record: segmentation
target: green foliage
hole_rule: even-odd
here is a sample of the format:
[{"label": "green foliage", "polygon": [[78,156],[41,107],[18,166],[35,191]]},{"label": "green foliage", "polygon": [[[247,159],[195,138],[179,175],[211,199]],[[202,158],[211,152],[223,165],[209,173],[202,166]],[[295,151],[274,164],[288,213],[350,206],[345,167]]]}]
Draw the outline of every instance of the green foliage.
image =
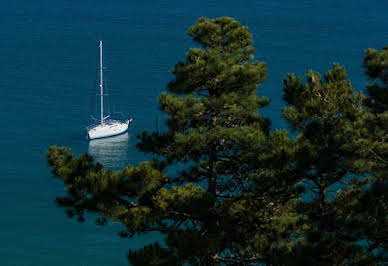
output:
[{"label": "green foliage", "polygon": [[139,251],[128,251],[128,258],[132,263],[134,265],[151,265],[149,266],[157,265],[161,266],[178,265],[179,261],[178,261],[177,257],[170,253],[167,249],[163,248],[157,243],[147,246],[143,249]]},{"label": "green foliage", "polygon": [[370,96],[369,106],[372,107],[375,112],[385,112],[388,108],[388,45],[380,52],[375,49],[369,49],[365,52],[364,57],[364,62],[365,72],[375,83],[370,85],[367,87],[369,96]]},{"label": "green foliage", "polygon": [[252,37],[248,29],[230,17],[212,19],[202,17],[187,32],[199,46],[188,50],[184,62],[178,62],[172,70],[174,78],[168,85],[168,91],[159,96],[160,109],[167,115],[165,132],[141,133],[139,137],[138,149],[154,154],[154,158],[135,167],[130,165],[119,171],[106,170],[85,153],[76,159],[68,148],[51,147],[46,154],[54,175],[62,179],[68,192],[66,196],[57,198],[58,205],[65,208],[69,216],[84,221],[84,212],[98,213],[97,224],[105,224],[110,220],[120,221],[125,227],[120,236],[127,237],[157,231],[165,236],[164,243],[154,243],[127,254],[131,265],[249,265],[254,264],[287,265],[377,264],[386,261],[388,232],[387,218],[388,112],[385,98],[387,65],[386,48],[381,52],[370,49],[365,54],[366,73],[379,82],[368,88],[369,97],[355,91],[347,78],[346,69],[336,64],[324,76],[309,70],[305,81],[291,73],[284,80],[284,99],[288,106],[282,109],[284,117],[298,136],[291,140],[286,130],[269,130],[270,121],[259,114],[258,110],[268,105],[268,99],[257,97],[257,88],[266,76],[266,65],[253,59]]},{"label": "green foliage", "polygon": [[355,95],[354,90],[351,85],[350,81],[347,80],[347,75],[344,68],[337,64],[333,64],[333,69],[328,71],[325,75],[322,82],[320,75],[310,70],[306,75],[307,83],[303,86],[301,77],[297,78],[293,74],[289,74],[284,81],[284,100],[292,107],[284,108],[283,111],[284,117],[289,121],[294,129],[302,130],[314,122],[322,124],[326,121],[330,123],[340,119],[342,115],[356,115],[361,106],[363,99],[362,93]]},{"label": "green foliage", "polygon": [[[284,116],[295,130],[301,132],[296,141],[296,146],[294,171],[298,172],[304,183],[309,201],[301,201],[296,208],[299,216],[300,234],[291,254],[290,263],[322,265],[335,264],[375,264],[383,259],[386,251],[386,242],[382,239],[388,239],[387,229],[386,194],[387,162],[387,125],[384,115],[377,115],[370,111],[375,109],[372,101],[361,94],[354,91],[344,69],[335,63],[333,68],[327,72],[322,81],[319,74],[311,71],[307,73],[306,84],[302,84],[302,79],[290,74],[284,81],[284,99],[290,106],[283,109]],[[381,189],[376,193],[376,186]]]}]

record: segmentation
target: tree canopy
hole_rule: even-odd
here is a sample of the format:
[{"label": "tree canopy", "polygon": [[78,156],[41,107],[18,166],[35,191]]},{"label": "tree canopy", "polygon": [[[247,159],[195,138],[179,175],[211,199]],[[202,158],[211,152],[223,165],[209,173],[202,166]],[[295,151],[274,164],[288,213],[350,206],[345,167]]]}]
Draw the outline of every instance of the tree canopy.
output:
[{"label": "tree canopy", "polygon": [[370,97],[370,107],[372,107],[374,111],[383,112],[387,110],[388,100],[388,46],[385,46],[380,53],[377,49],[370,48],[365,52],[364,57],[365,73],[375,82],[367,87],[368,93]]},{"label": "tree canopy", "polygon": [[[283,109],[284,116],[294,128],[300,132],[296,140],[296,148],[294,168],[300,175],[310,199],[300,202],[296,209],[304,230],[293,248],[290,261],[300,264],[326,265],[339,264],[376,264],[382,257],[382,250],[386,237],[386,202],[370,188],[375,187],[379,179],[375,175],[380,172],[379,165],[385,168],[384,175],[386,175],[386,166],[380,165],[374,154],[387,158],[386,147],[382,149],[377,143],[387,145],[387,131],[375,124],[377,119],[365,106],[368,100],[361,92],[356,93],[352,87],[344,68],[334,63],[333,68],[325,73],[323,81],[318,73],[308,72],[306,78],[306,84],[302,84],[302,79],[290,74],[284,81],[284,99],[290,106]],[[371,195],[380,197],[377,202],[372,201]]]},{"label": "tree canopy", "polygon": [[52,146],[47,152],[48,162],[56,176],[64,181],[67,191],[67,196],[57,198],[58,205],[65,208],[69,216],[83,221],[85,212],[90,211],[98,214],[97,224],[105,224],[110,220],[119,221],[127,228],[120,233],[123,238],[155,231],[164,234],[164,239],[127,254],[132,265],[180,265],[184,263],[205,265],[302,264],[326,265],[331,264],[377,264],[386,260],[387,244],[387,214],[388,108],[385,100],[388,69],[386,47],[380,52],[370,49],[365,54],[365,71],[376,83],[368,87],[368,97],[356,91],[348,80],[345,68],[336,64],[321,77],[319,73],[308,71],[305,81],[291,73],[284,79],[283,98],[287,105],[283,110],[284,117],[298,137],[290,138],[286,130],[270,130],[270,121],[260,115],[259,110],[269,103],[268,99],[257,97],[259,87],[266,77],[267,71],[265,63],[255,60],[251,32],[231,17],[213,18],[200,18],[187,32],[199,46],[187,51],[185,60],[176,64],[172,71],[174,78],[167,86],[168,90],[159,96],[160,109],[167,115],[166,128],[163,132],[143,133],[139,135],[138,149],[153,154],[153,159],[136,166],[129,165],[120,171],[107,170],[86,153],[76,158],[68,148]]}]

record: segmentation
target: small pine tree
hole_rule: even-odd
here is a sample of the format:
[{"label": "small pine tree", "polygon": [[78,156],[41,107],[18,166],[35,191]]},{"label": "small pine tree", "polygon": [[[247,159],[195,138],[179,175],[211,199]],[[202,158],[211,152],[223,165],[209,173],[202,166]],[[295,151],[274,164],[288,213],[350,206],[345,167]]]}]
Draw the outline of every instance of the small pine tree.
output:
[{"label": "small pine tree", "polygon": [[364,62],[365,72],[370,79],[376,82],[367,86],[369,97],[369,106],[372,107],[375,112],[384,112],[388,110],[388,46],[385,46],[380,53],[377,49],[367,49],[364,55]]},{"label": "small pine tree", "polygon": [[[284,116],[295,130],[301,133],[296,139],[296,148],[294,170],[299,173],[307,193],[303,201],[296,206],[301,230],[289,259],[289,263],[318,265],[349,264],[376,264],[383,259],[383,239],[387,239],[387,229],[386,204],[383,199],[387,194],[386,187],[376,187],[377,182],[382,176],[382,171],[387,178],[387,164],[383,165],[376,161],[376,155],[387,158],[387,136],[378,125],[383,125],[365,106],[366,102],[374,109],[376,101],[369,101],[361,93],[356,93],[352,87],[344,68],[336,64],[324,76],[323,81],[319,74],[309,71],[304,85],[301,78],[290,75],[284,80],[284,99],[290,106],[284,109]],[[378,147],[378,142],[386,149]],[[370,202],[372,198],[376,199],[375,203]]]}]

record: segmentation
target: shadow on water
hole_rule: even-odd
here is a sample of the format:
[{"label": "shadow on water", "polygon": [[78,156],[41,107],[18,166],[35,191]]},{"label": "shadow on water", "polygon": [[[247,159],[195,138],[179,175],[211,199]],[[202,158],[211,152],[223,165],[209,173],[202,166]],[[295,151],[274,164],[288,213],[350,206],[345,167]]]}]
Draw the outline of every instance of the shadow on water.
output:
[{"label": "shadow on water", "polygon": [[89,141],[88,152],[94,158],[96,162],[103,164],[107,168],[113,168],[115,169],[123,167],[128,163],[129,159],[129,151],[130,135],[127,133],[125,133],[120,135],[112,137],[91,140]]}]

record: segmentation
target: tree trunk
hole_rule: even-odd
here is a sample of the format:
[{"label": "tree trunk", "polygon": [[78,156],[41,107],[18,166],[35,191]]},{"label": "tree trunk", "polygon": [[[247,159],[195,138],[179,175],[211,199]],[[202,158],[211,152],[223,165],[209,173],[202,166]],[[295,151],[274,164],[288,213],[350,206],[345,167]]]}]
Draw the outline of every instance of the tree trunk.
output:
[{"label": "tree trunk", "polygon": [[[216,149],[217,143],[214,144],[214,140],[211,141],[213,142],[209,146],[208,154],[209,158],[208,178],[208,192],[214,196],[216,196],[216,181],[217,177],[216,164],[217,158]],[[215,114],[211,114],[210,124],[210,128],[214,128],[216,126],[217,122],[217,118]]]},{"label": "tree trunk", "polygon": [[209,150],[209,160],[208,179],[208,191],[211,195],[216,196],[216,181],[217,177],[216,166],[217,155],[216,157],[215,151]]}]

